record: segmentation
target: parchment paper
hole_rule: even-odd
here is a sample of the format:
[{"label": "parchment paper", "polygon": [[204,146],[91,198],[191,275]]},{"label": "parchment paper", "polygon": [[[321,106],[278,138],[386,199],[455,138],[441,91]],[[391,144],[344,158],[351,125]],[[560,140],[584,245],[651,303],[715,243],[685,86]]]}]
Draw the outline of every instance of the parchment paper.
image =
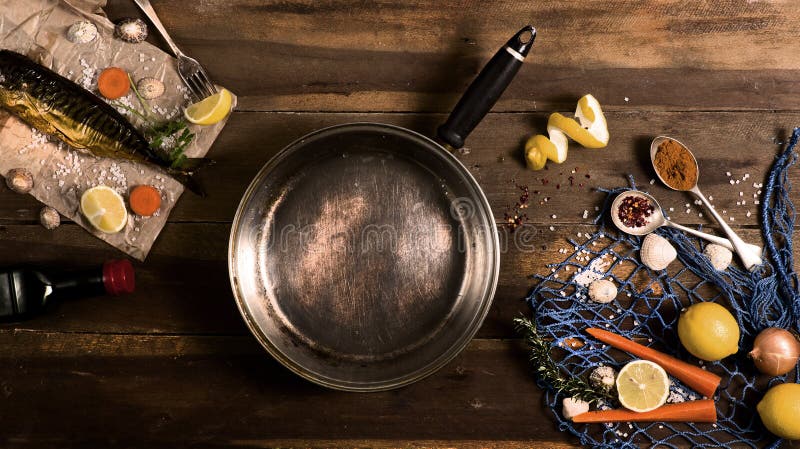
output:
[{"label": "parchment paper", "polygon": [[[162,229],[171,211],[184,189],[182,185],[157,168],[127,161],[97,158],[88,153],[73,149],[56,139],[41,134],[0,109],[0,176],[15,168],[26,168],[34,174],[35,186],[31,195],[82,226],[90,233],[139,260],[144,260]],[[145,77],[154,77],[164,82],[167,92],[157,99],[149,101],[153,113],[160,121],[180,117],[184,106],[189,103],[189,96],[178,75],[176,59],[147,43],[131,44],[113,37],[113,23],[106,18],[102,10],[106,0],[0,0],[0,46],[26,55],[96,93],[96,79],[101,70],[110,66],[121,67],[130,73],[135,81]],[[121,233],[105,234],[96,230],[80,213],[79,200],[84,190],[97,185],[106,185],[115,189],[127,200],[130,189],[141,184],[150,184],[162,191],[162,205],[158,214],[148,218],[129,213],[128,225]],[[189,126],[196,138],[186,151],[187,157],[203,157],[225,125],[226,120],[212,126]],[[92,43],[73,44],[65,38],[68,27],[78,20],[91,20],[97,27],[100,35]],[[118,107],[133,124],[141,129],[145,126],[145,121]],[[142,108],[132,91],[122,102],[138,110]]]}]

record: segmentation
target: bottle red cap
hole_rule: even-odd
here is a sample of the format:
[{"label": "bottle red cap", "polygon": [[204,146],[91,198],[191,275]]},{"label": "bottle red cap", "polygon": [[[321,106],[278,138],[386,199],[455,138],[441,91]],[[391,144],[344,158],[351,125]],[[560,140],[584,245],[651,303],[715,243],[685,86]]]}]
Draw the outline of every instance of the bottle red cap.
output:
[{"label": "bottle red cap", "polygon": [[129,260],[110,260],[105,262],[103,266],[103,283],[108,294],[114,296],[133,293],[135,289],[135,275],[133,267]]}]

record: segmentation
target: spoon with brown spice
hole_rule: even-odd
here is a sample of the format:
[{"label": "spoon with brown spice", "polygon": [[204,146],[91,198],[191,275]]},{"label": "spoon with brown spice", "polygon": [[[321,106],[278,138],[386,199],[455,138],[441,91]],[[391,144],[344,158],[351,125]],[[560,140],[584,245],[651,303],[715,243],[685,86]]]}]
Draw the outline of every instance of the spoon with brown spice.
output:
[{"label": "spoon with brown spice", "polygon": [[699,170],[696,159],[689,149],[683,144],[675,139],[664,136],[660,136],[653,139],[650,149],[651,162],[659,179],[668,187],[674,190],[691,192],[702,202],[708,211],[724,231],[747,270],[753,270],[763,263],[760,248],[757,252],[752,249],[753,245],[748,245],[734,232],[717,212],[700,190],[697,185]]},{"label": "spoon with brown spice", "polygon": [[[618,229],[628,234],[642,236],[650,233],[663,226],[674,228],[716,244],[723,246],[731,251],[735,251],[731,241],[722,237],[706,233],[678,224],[666,218],[662,208],[653,196],[640,191],[628,190],[619,194],[612,204],[611,209],[611,215],[612,221]],[[760,254],[762,249],[756,245],[745,244],[749,251]]]}]

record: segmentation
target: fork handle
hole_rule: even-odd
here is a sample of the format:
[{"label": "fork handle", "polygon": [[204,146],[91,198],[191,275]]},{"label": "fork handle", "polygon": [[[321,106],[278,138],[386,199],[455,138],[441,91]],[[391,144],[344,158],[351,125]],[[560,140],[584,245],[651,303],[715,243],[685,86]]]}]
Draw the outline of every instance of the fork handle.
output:
[{"label": "fork handle", "polygon": [[134,0],[134,1],[144,13],[158,31],[173,53],[177,57],[183,54],[182,53],[167,32],[153,8],[149,0]]}]

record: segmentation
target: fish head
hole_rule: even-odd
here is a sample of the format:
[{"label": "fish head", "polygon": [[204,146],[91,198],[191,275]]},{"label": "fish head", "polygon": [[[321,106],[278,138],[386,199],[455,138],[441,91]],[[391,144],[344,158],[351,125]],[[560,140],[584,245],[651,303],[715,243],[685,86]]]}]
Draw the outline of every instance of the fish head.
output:
[{"label": "fish head", "polygon": [[9,50],[0,50],[0,88],[7,90],[13,90],[18,88],[21,69],[32,63],[29,59],[23,55]]}]

